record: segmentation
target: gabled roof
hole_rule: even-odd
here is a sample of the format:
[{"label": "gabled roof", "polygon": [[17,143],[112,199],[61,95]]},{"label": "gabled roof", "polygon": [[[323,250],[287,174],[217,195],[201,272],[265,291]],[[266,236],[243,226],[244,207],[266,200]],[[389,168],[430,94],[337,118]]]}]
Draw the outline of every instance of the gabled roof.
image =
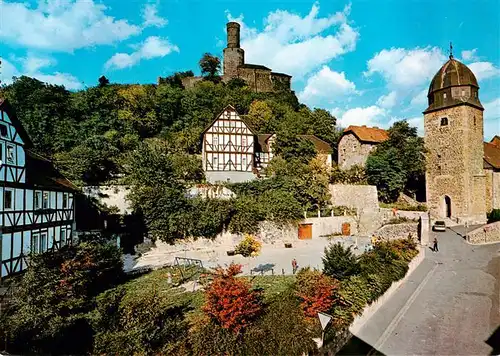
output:
[{"label": "gabled roof", "polygon": [[215,116],[215,117],[205,129],[203,130],[202,135],[203,136],[206,132],[220,117],[224,112],[225,111],[235,112],[241,120],[254,135],[255,131],[252,127],[252,126],[247,123],[243,116],[245,115],[240,115],[235,108],[231,105],[227,105],[219,114]]},{"label": "gabled roof", "polygon": [[299,135],[299,137],[308,140],[313,143],[316,149],[319,153],[332,153],[333,151],[331,145],[314,135]]},{"label": "gabled roof", "polygon": [[495,169],[500,169],[500,146],[497,146],[493,143],[484,143],[484,160]]},{"label": "gabled roof", "polygon": [[75,186],[56,169],[52,161],[30,150],[25,150],[26,181],[28,184],[45,188],[50,188],[69,191],[74,191],[79,189]]},{"label": "gabled roof", "polygon": [[490,142],[490,144],[492,144],[500,148],[500,136],[496,135],[495,135]]},{"label": "gabled roof", "polygon": [[351,125],[343,131],[343,135],[351,133],[355,135],[360,141],[370,143],[380,143],[387,140],[389,137],[388,133],[386,130],[375,127],[357,126]]},{"label": "gabled roof", "polygon": [[33,144],[28,134],[17,117],[12,107],[5,98],[0,97],[0,111],[3,111],[7,113],[12,124],[16,130],[17,133],[21,138],[24,144],[24,148],[28,149],[33,147]]}]

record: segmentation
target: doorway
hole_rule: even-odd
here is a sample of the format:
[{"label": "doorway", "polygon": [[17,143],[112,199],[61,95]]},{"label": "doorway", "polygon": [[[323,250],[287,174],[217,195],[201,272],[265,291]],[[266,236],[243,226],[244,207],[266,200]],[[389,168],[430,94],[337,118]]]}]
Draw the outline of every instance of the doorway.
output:
[{"label": "doorway", "polygon": [[451,218],[452,211],[451,210],[451,198],[449,196],[445,196],[445,213],[447,218]]}]

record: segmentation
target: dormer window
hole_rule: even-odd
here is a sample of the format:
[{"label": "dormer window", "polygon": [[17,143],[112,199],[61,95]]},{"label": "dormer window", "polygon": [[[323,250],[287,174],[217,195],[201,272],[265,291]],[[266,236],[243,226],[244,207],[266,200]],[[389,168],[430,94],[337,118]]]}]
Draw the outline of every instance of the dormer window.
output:
[{"label": "dormer window", "polygon": [[7,127],[6,125],[2,124],[0,124],[0,135],[3,137],[7,137],[7,131],[8,133]]},{"label": "dormer window", "polygon": [[447,126],[448,124],[448,118],[446,117],[442,118],[441,119],[441,126]]},{"label": "dormer window", "polygon": [[446,93],[443,93],[443,99],[446,99],[447,96]]}]

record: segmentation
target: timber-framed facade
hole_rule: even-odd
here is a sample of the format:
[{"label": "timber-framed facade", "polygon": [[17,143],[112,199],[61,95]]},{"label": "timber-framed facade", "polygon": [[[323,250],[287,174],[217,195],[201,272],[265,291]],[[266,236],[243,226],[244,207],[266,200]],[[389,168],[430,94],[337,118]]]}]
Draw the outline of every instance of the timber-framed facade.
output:
[{"label": "timber-framed facade", "polygon": [[22,272],[28,267],[30,253],[42,253],[71,243],[75,224],[74,201],[75,187],[56,170],[51,161],[39,155],[32,151],[32,142],[8,102],[0,98],[0,222],[2,230],[0,236],[0,279]]}]

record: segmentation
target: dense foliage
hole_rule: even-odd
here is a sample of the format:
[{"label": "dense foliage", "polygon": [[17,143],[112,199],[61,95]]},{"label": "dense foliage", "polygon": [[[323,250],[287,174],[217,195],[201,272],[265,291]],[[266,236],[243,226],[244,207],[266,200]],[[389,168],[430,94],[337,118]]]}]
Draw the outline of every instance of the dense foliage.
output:
[{"label": "dense foliage", "polygon": [[99,293],[120,282],[122,278],[122,268],[121,253],[115,246],[90,242],[81,244],[77,247],[67,246],[57,251],[31,257],[30,267],[17,287],[12,303],[8,311],[2,315],[1,325],[9,325],[6,331],[8,350],[20,353],[44,353],[71,354],[91,349],[92,331],[85,315],[92,309],[95,298]]},{"label": "dense foliage", "polygon": [[359,273],[359,267],[356,256],[352,252],[351,248],[344,248],[342,244],[339,243],[333,244],[324,249],[324,255],[322,259],[323,265],[323,272],[327,275],[339,280],[343,280],[352,275]]},{"label": "dense foliage", "polygon": [[492,223],[495,222],[500,221],[500,209],[493,209],[492,211],[488,213],[487,217],[488,219],[488,223]]},{"label": "dense foliage", "polygon": [[425,150],[423,138],[417,136],[417,128],[409,126],[408,122],[404,121],[395,122],[388,131],[389,135],[389,139],[378,145],[376,149],[369,156],[366,163],[366,171],[369,184],[373,184],[377,186],[380,200],[387,202],[393,202],[397,200],[401,192],[406,192],[413,195],[420,191],[424,191],[425,157]]}]

